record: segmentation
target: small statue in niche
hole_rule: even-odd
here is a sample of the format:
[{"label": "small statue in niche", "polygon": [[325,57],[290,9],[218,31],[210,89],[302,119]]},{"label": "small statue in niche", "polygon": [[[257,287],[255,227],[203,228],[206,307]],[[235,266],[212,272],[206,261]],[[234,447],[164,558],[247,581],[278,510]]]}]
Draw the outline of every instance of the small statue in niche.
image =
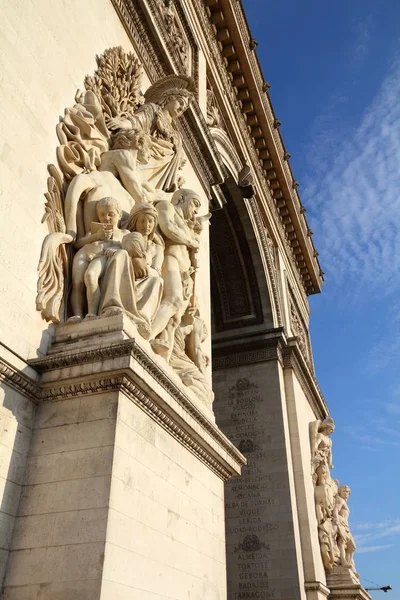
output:
[{"label": "small statue in niche", "polygon": [[117,228],[121,217],[121,209],[117,200],[111,197],[106,197],[97,202],[96,209],[99,222],[92,222],[91,232],[76,241],[75,246],[78,250],[74,257],[72,269],[72,290],[71,299],[73,315],[68,321],[73,322],[80,322],[84,316],[85,296],[86,288],[87,312],[85,319],[97,318],[101,295],[100,286],[100,280],[105,272],[108,260],[121,246],[122,239],[130,231]]},{"label": "small statue in niche", "polygon": [[339,561],[340,566],[347,567],[351,569],[357,576],[353,557],[356,549],[356,545],[353,537],[351,533],[348,520],[350,512],[347,502],[351,492],[350,487],[346,485],[343,485],[339,487],[335,500],[335,505],[333,511],[333,531],[339,554]]}]

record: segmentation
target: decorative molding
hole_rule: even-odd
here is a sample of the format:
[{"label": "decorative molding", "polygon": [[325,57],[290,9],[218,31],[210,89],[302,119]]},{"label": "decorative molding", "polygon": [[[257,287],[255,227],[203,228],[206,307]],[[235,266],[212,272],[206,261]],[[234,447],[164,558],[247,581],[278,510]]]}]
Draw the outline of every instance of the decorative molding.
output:
[{"label": "decorative molding", "polygon": [[19,393],[36,403],[37,403],[40,395],[41,388],[36,382],[22,373],[1,357],[0,358],[0,382],[12,388]]},{"label": "decorative molding", "polygon": [[[180,426],[181,421],[172,416],[172,411],[168,411],[138,387],[137,382],[127,374],[126,367],[122,374],[120,367],[114,376],[108,372],[113,370],[111,366],[101,377],[97,372],[91,379],[70,380],[66,382],[62,380],[58,383],[45,384],[39,389],[38,398],[50,401],[113,390],[120,390],[132,399],[222,478],[226,479],[236,473],[234,468],[230,469],[198,443],[188,430]],[[146,371],[177,403],[227,454],[230,459],[241,466],[245,465],[245,460],[237,450],[203,414],[167,375],[156,362],[151,359],[135,340],[129,339],[117,344],[88,351],[61,353],[29,361],[30,366],[43,373],[59,369],[66,369],[90,363],[101,363],[127,356],[134,358]]]},{"label": "decorative molding", "polygon": [[282,350],[284,345],[283,328],[278,328],[273,331],[273,336],[271,336],[271,331],[262,336],[258,334],[254,335],[249,335],[241,339],[237,337],[233,340],[214,345],[212,366],[214,371],[219,370],[232,368],[237,366],[277,360],[283,365]]},{"label": "decorative molding", "polygon": [[283,363],[284,367],[293,369],[302,388],[315,414],[317,419],[325,419],[329,413],[325,400],[313,373],[304,358],[298,346],[297,338],[289,338],[287,345],[282,349]]},{"label": "decorative molding", "polygon": [[[251,164],[257,173],[258,181],[262,191],[262,195],[266,202],[269,206],[271,214],[276,225],[281,241],[293,263],[293,272],[301,291],[305,295],[306,290],[298,269],[296,265],[296,261],[293,249],[290,245],[280,213],[267,182],[264,168],[254,141],[245,118],[246,113],[243,110],[243,104],[238,98],[235,89],[232,84],[232,75],[227,68],[227,62],[225,58],[222,54],[215,33],[215,27],[211,23],[205,6],[203,0],[193,0],[193,5],[195,10],[203,32],[206,38],[206,42],[213,59],[213,65],[215,66],[224,89],[224,93],[228,99],[235,117],[235,121],[240,130],[242,141],[245,145],[248,154],[251,159]],[[245,25],[243,30],[247,30],[247,25]]]},{"label": "decorative molding", "polygon": [[171,47],[173,57],[181,68],[183,72],[190,72],[193,65],[191,65],[191,47],[184,31],[180,20],[177,13],[177,7],[174,0],[157,0],[158,8],[162,17],[165,31],[169,34],[167,37],[170,42],[170,49]]},{"label": "decorative molding", "polygon": [[328,597],[330,592],[329,588],[326,585],[319,581],[316,581],[312,582],[305,582],[304,586],[307,593],[309,591],[314,591],[319,592]]},{"label": "decorative molding", "polygon": [[268,275],[267,282],[269,282],[272,293],[271,296],[273,303],[276,320],[279,327],[283,326],[283,321],[281,307],[281,299],[279,294],[279,290],[277,282],[277,272],[272,254],[271,246],[268,239],[268,233],[264,226],[258,205],[253,197],[248,200],[252,216],[253,215],[257,230],[259,234],[263,252],[266,263]]},{"label": "decorative molding", "polygon": [[258,350],[241,352],[213,358],[213,370],[218,370],[230,368],[247,364],[251,364],[273,360],[278,360],[279,358],[277,349],[267,348]]}]

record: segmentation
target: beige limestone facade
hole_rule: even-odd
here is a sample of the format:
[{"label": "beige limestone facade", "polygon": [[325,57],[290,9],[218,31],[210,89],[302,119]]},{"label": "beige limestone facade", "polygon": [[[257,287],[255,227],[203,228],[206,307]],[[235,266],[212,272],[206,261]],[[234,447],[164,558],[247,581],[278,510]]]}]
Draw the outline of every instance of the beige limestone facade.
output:
[{"label": "beige limestone facade", "polygon": [[3,217],[0,226],[0,383],[0,587],[3,600],[279,600],[369,599],[358,578],[353,558],[355,547],[349,523],[348,486],[339,486],[331,471],[333,422],[315,377],[309,331],[308,295],[322,291],[323,275],[286,150],[242,6],[237,0],[66,0],[4,0],[0,25],[0,199]]}]

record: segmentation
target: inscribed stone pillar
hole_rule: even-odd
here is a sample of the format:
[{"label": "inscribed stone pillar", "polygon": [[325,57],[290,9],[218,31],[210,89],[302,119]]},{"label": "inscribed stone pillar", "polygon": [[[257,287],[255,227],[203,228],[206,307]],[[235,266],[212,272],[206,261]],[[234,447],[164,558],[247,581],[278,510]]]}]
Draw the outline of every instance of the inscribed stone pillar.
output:
[{"label": "inscribed stone pillar", "polygon": [[244,453],[248,461],[241,478],[226,484],[226,518],[228,581],[228,600],[235,600],[251,598],[276,598],[295,599],[305,597],[300,576],[301,551],[298,536],[296,514],[296,502],[292,472],[290,443],[286,410],[282,365],[280,361],[280,332],[253,349],[223,356],[221,350],[214,359],[214,369],[215,411],[218,424],[235,445]]}]

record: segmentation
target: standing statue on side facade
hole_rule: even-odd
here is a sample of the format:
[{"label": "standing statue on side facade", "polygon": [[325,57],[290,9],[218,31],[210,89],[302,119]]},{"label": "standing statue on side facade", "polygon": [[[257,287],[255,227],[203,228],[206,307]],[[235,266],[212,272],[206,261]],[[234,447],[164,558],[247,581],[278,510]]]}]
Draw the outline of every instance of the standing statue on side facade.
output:
[{"label": "standing statue on side facade", "polygon": [[336,554],[332,520],[335,503],[336,486],[331,477],[330,471],[333,467],[332,462],[332,442],[329,436],[332,434],[335,428],[333,419],[330,416],[324,421],[314,421],[310,426],[311,458],[311,468],[312,480],[314,484],[314,495],[318,528],[318,533],[320,544],[321,556],[325,569],[330,570],[334,567]]},{"label": "standing statue on side facade", "polygon": [[312,462],[312,472],[314,484],[316,477],[316,471],[319,465],[323,462],[327,465],[328,469],[333,469],[332,458],[332,442],[329,436],[334,432],[335,428],[334,422],[331,417],[327,417],[325,421],[317,421],[311,424],[310,433],[311,434]]},{"label": "standing statue on side facade", "polygon": [[318,525],[318,534],[320,545],[322,559],[325,569],[330,570],[334,567],[336,558],[336,551],[333,533],[333,514],[335,503],[335,496],[337,492],[337,486],[334,480],[332,480],[329,469],[325,462],[321,462],[316,471],[316,477],[314,495],[316,507],[316,514]]},{"label": "standing statue on side facade", "polygon": [[347,502],[351,492],[350,487],[346,485],[343,485],[339,487],[335,500],[335,506],[333,512],[333,523],[335,539],[339,552],[339,565],[343,567],[349,567],[356,575],[354,560],[353,556],[356,549],[356,545],[353,537],[351,533],[348,520],[350,512]]}]

